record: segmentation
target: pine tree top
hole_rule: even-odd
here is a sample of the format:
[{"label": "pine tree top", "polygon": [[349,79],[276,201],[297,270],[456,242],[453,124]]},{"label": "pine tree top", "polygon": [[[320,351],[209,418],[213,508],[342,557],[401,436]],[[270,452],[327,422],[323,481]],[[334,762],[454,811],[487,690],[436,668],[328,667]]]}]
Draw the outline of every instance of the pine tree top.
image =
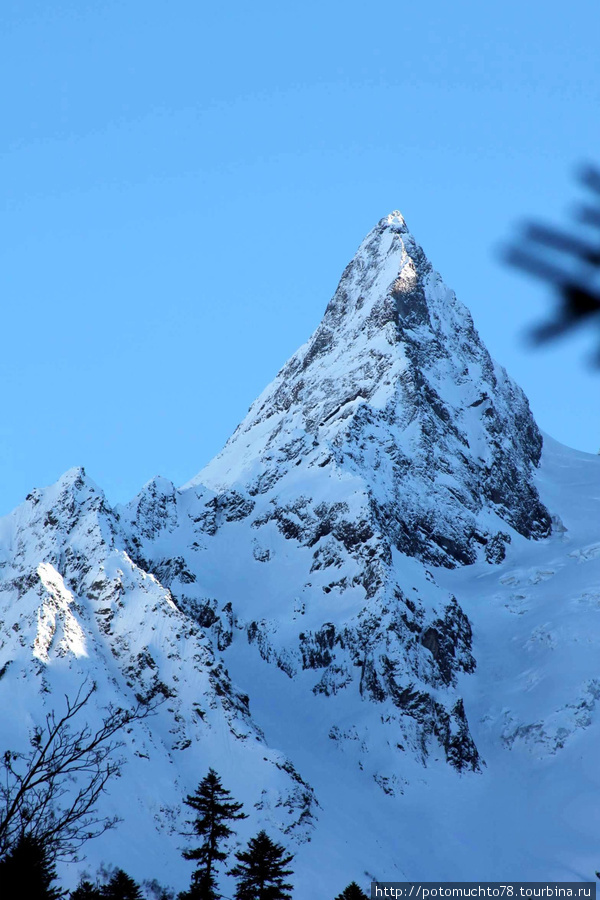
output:
[{"label": "pine tree top", "polygon": [[82,880],[75,890],[70,893],[70,900],[102,900],[102,891],[88,880]]},{"label": "pine tree top", "polygon": [[204,833],[198,830],[198,823],[203,822],[208,818],[217,816],[223,819],[234,820],[247,818],[246,814],[241,812],[243,804],[231,800],[231,793],[223,787],[221,780],[215,770],[210,767],[208,773],[198,786],[194,794],[187,796],[184,801],[186,805],[203,815],[192,823],[197,834]]},{"label": "pine tree top", "polygon": [[334,899],[337,900],[368,900],[368,896],[364,893],[357,883],[353,881]]},{"label": "pine tree top", "polygon": [[56,870],[47,846],[35,836],[25,833],[0,861],[0,885],[2,897],[27,897],[33,900],[61,900],[65,894],[55,886]]},{"label": "pine tree top", "polygon": [[263,829],[249,841],[246,850],[235,853],[238,864],[227,873],[239,879],[235,896],[237,900],[291,900],[291,894],[287,893],[293,886],[283,880],[292,873],[292,869],[286,868],[293,859],[293,855],[287,854],[284,847],[272,841]]},{"label": "pine tree top", "polygon": [[143,900],[143,896],[139,885],[125,872],[121,869],[117,869],[112,876],[107,884],[102,888],[101,895],[103,899],[108,900]]}]

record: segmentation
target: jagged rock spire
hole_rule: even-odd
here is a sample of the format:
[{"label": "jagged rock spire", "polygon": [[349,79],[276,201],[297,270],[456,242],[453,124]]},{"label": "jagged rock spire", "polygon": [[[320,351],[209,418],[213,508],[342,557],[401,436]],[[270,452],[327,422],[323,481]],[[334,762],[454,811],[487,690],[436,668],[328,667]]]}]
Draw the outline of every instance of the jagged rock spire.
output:
[{"label": "jagged rock spire", "polygon": [[307,466],[334,464],[361,477],[379,523],[393,544],[411,555],[448,565],[473,561],[479,548],[487,545],[504,523],[529,538],[547,535],[550,521],[533,485],[532,472],[539,462],[542,440],[523,392],[492,359],[478,336],[469,313],[434,270],[398,212],[392,212],[369,233],[347,267],[320,324],[308,342],[296,352],[254,404],[222,452],[193,481],[220,491],[236,486],[261,494],[284,478],[295,478],[288,461],[302,459]]}]

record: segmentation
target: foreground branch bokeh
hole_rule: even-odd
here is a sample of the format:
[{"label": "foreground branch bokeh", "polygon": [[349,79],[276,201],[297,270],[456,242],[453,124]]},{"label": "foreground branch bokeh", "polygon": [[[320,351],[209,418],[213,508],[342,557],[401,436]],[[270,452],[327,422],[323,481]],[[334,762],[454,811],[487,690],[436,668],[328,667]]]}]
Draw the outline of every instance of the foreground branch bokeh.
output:
[{"label": "foreground branch bokeh", "polygon": [[[574,231],[566,231],[531,222],[525,226],[521,235],[506,251],[505,258],[507,262],[545,281],[552,286],[559,300],[554,317],[531,330],[530,337],[534,344],[540,344],[562,335],[580,324],[590,322],[600,325],[600,170],[589,165],[580,171],[579,180],[589,193],[589,200],[576,209]],[[600,346],[594,360],[600,366]]]}]

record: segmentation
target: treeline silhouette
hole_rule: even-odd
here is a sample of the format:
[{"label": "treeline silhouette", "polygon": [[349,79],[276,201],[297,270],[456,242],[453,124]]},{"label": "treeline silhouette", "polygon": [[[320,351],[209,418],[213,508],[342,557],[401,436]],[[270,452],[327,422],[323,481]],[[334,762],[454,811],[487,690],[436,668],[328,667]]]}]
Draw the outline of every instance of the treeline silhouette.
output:
[{"label": "treeline silhouette", "polygon": [[[247,844],[246,848],[231,855],[228,851],[228,841],[235,833],[233,826],[237,820],[248,818],[242,811],[242,804],[233,800],[229,791],[225,789],[216,771],[211,768],[193,793],[183,801],[193,812],[184,836],[195,838],[194,846],[183,851],[183,858],[195,864],[188,889],[177,894],[153,880],[139,884],[121,868],[104,870],[92,881],[89,876],[83,877],[75,889],[69,892],[59,888],[56,871],[56,854],[51,845],[24,828],[12,847],[0,857],[0,896],[5,900],[138,900],[150,897],[154,900],[258,900],[292,900],[293,885],[288,879],[294,873],[290,866],[294,857],[261,830]],[[351,882],[335,900],[366,900],[367,896],[355,882]],[[222,873],[235,879],[231,895],[219,892],[217,880]]]}]

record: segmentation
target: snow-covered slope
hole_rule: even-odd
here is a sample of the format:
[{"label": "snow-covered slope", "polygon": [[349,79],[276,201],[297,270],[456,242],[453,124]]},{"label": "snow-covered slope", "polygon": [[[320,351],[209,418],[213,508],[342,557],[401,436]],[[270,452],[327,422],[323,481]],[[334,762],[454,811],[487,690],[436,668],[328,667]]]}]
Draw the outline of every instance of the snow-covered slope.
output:
[{"label": "snow-covered slope", "polygon": [[123,826],[86,846],[90,865],[110,859],[133,873],[182,887],[192,867],[181,859],[181,801],[212,765],[251,815],[240,827],[240,840],[265,827],[296,853],[296,897],[335,896],[348,881],[447,878],[588,879],[597,863],[594,744],[598,739],[598,617],[600,613],[600,459],[560,447],[542,439],[522,392],[490,358],[465,309],[435,273],[398,213],[391,214],[368,235],[347,269],[318,329],[257,400],[220,455],[183,489],[154,478],[129,505],[113,510],[81,469],[69,472],[54,487],[34,492],[0,526],[0,707],[3,711],[2,746],[25,746],[28,729],[86,676],[98,682],[97,705],[164,698],[155,715],[135,725],[126,737],[124,776],[103,801],[107,813],[122,815]]},{"label": "snow-covered slope", "polygon": [[[172,869],[174,851],[183,822],[180,814],[181,800],[205,774],[209,765],[219,769],[240,798],[259,807],[264,822],[300,841],[307,838],[315,800],[311,791],[280,751],[270,749],[248,711],[248,696],[233,686],[224,665],[201,627],[177,608],[168,589],[133,562],[124,549],[127,543],[116,513],[109,508],[100,489],[79,469],[70,470],[54,487],[31,493],[22,507],[1,521],[0,642],[0,694],[3,747],[26,748],[28,730],[50,711],[64,712],[64,693],[73,698],[82,684],[96,682],[96,723],[107,706],[134,708],[138,701],[156,708],[150,717],[134,724],[125,732],[126,788],[115,784],[108,803],[112,814],[122,817],[133,844],[139,846],[138,870],[151,846],[150,876]],[[110,833],[107,848],[116,837],[116,855],[125,864],[132,850],[121,836]]]}]

